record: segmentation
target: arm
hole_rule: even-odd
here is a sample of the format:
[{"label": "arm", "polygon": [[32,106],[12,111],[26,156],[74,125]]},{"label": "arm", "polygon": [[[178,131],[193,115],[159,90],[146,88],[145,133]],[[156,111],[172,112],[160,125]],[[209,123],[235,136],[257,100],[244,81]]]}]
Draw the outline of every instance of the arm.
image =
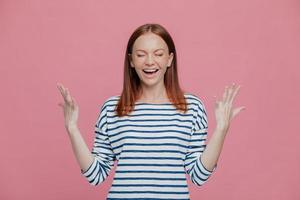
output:
[{"label": "arm", "polygon": [[71,95],[67,87],[66,89],[62,84],[58,83],[57,86],[64,100],[64,103],[59,103],[58,105],[63,108],[65,127],[67,131],[71,142],[72,148],[78,163],[80,165],[81,169],[86,170],[90,165],[94,159],[85,142],[83,139],[77,126],[77,124],[79,113],[79,107],[77,103],[73,97]]},{"label": "arm", "polygon": [[57,84],[58,88],[63,96],[65,103],[58,103],[63,108],[65,121],[65,126],[69,135],[72,146],[73,151],[81,169],[81,173],[86,177],[90,184],[97,185],[104,181],[108,175],[114,163],[115,157],[112,148],[108,139],[107,130],[107,115],[106,104],[103,105],[95,126],[95,138],[92,152],[90,152],[86,144],[83,139],[77,126],[77,122],[78,118],[79,108],[74,98],[70,94],[67,88],[60,84]]},{"label": "arm", "polygon": [[201,161],[205,167],[207,169],[211,171],[212,171],[215,166],[216,166],[222,149],[225,137],[222,131],[222,130],[215,129],[215,130],[206,147],[206,148],[201,156]]},{"label": "arm", "polygon": [[78,127],[72,127],[68,129],[71,142],[74,153],[79,164],[81,169],[81,174],[86,177],[90,184],[96,186],[103,182],[108,176],[114,164],[115,156],[110,145],[106,131],[106,108],[103,106],[96,123],[95,128],[95,135],[93,147],[92,152],[90,152],[79,131]]},{"label": "arm", "polygon": [[195,100],[196,105],[194,108],[195,112],[194,113],[194,117],[192,130],[188,148],[185,159],[185,167],[188,174],[192,182],[198,186],[203,185],[208,179],[211,175],[214,170],[215,170],[216,166],[211,170],[207,169],[205,165],[203,165],[201,158],[203,153],[206,148],[206,144],[208,125],[206,113],[205,108],[201,100],[197,98],[196,102]]},{"label": "arm", "polygon": [[[81,168],[81,172],[87,179],[91,185],[98,185],[104,181],[108,176],[113,166],[116,159],[116,157],[111,146],[108,136],[107,131],[107,113],[106,104],[104,104],[101,109],[99,116],[95,125],[95,134],[93,148],[91,153],[94,158],[92,163],[90,159],[88,162],[91,162],[89,166],[87,167]],[[89,159],[88,157],[87,160]]]},{"label": "arm", "polygon": [[228,87],[228,85],[225,89],[225,92],[224,92],[222,101],[216,101],[215,115],[216,117],[217,125],[211,138],[206,148],[201,157],[201,160],[203,164],[208,170],[212,170],[218,161],[219,157],[221,153],[224,141],[230,125],[231,120],[242,110],[246,107],[241,107],[233,109],[232,108],[232,103],[234,99],[237,94],[240,87],[233,84],[232,86]]},{"label": "arm", "polygon": [[82,171],[86,171],[91,164],[92,164],[94,160],[94,156],[92,155],[80,133],[80,132],[77,126],[72,126],[74,127],[68,127],[67,129],[70,140],[74,154],[79,165]]}]

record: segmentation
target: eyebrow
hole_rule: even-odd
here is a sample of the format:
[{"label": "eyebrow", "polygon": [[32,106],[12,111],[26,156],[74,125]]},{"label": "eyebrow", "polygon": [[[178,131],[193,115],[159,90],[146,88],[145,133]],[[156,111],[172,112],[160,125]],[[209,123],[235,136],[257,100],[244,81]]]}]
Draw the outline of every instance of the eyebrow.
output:
[{"label": "eyebrow", "polygon": [[[138,49],[134,51],[141,51],[146,52],[146,51],[142,49]],[[157,49],[153,52],[155,52],[159,50],[165,50],[162,48],[158,48],[160,49]]]}]

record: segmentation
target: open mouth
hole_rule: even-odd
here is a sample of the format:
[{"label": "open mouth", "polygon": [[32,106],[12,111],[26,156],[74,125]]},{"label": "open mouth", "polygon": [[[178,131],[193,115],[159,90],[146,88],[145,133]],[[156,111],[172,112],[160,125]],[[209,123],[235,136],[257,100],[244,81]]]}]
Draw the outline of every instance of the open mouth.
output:
[{"label": "open mouth", "polygon": [[160,70],[158,69],[155,69],[151,70],[143,70],[144,73],[149,74],[154,74],[158,72]]}]

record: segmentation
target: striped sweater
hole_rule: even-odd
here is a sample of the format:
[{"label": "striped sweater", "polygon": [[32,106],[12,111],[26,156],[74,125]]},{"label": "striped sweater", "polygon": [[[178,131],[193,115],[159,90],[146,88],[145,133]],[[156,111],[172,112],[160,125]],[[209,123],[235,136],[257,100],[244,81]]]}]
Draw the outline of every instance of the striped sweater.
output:
[{"label": "striped sweater", "polygon": [[107,99],[102,106],[95,127],[95,138],[92,151],[94,158],[93,162],[86,171],[81,170],[81,174],[86,178],[91,185],[98,185],[106,179],[115,163],[113,162],[117,161],[115,174],[112,185],[108,193],[107,200],[189,200],[190,198],[186,178],[186,174],[195,185],[200,186],[204,184],[215,170],[217,164],[212,171],[205,168],[200,159],[206,145],[208,123],[205,108],[201,100],[193,94],[185,93],[184,95],[188,104],[188,109],[187,113],[182,113],[177,110],[173,104],[169,103],[160,104],[144,103],[136,103],[134,110],[128,116],[118,117],[114,111],[117,103],[120,96],[113,96]]}]

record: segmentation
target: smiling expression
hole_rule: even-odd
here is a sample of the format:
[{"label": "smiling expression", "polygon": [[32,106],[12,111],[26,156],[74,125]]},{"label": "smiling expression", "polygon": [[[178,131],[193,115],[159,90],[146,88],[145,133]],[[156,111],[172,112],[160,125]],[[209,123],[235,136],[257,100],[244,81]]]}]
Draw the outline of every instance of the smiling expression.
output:
[{"label": "smiling expression", "polygon": [[173,53],[169,54],[169,50],[167,45],[165,41],[159,36],[155,34],[150,32],[142,35],[136,39],[133,46],[130,64],[134,68],[140,79],[142,84],[148,86],[160,84],[163,84],[164,79],[164,75],[168,67],[170,67],[173,59]]}]

